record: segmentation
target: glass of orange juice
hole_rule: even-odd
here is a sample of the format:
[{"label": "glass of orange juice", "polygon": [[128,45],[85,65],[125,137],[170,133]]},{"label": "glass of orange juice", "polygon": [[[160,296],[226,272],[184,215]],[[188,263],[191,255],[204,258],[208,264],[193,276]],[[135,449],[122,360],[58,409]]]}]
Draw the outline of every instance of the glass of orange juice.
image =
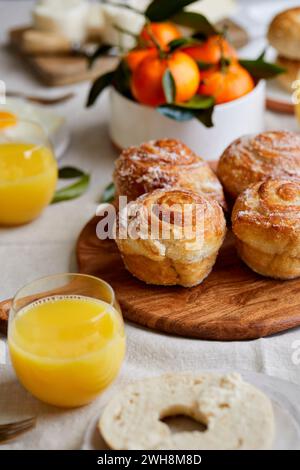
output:
[{"label": "glass of orange juice", "polygon": [[17,376],[24,387],[36,397],[47,403],[62,407],[75,407],[84,405],[96,398],[98,394],[108,387],[118,374],[125,355],[125,341],[124,324],[119,306],[113,290],[109,284],[92,276],[77,274],[62,274],[40,279],[21,289],[14,298],[9,317],[8,342],[11,359]]},{"label": "glass of orange juice", "polygon": [[58,171],[56,161],[50,144],[42,128],[37,124],[29,121],[19,120],[11,113],[0,113],[0,226],[13,226],[27,223],[38,217],[46,206],[51,202],[56,188]]}]

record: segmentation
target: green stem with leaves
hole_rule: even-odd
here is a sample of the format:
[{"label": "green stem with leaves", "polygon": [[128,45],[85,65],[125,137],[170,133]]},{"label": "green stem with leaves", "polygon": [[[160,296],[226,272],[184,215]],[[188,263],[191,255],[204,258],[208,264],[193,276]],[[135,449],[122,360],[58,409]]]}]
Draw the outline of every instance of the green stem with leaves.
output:
[{"label": "green stem with leaves", "polygon": [[148,20],[146,20],[146,29],[149,36],[151,40],[155,46],[158,51],[160,59],[165,59],[167,58],[167,54],[166,51],[164,51],[159,43],[156,38],[152,31],[151,26],[151,22]]}]

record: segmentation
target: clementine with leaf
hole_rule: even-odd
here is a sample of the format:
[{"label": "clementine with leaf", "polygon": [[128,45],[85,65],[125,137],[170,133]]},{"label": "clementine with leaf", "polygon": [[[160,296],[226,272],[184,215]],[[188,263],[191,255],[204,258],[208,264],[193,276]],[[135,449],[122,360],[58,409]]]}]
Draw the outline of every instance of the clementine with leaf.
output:
[{"label": "clementine with leaf", "polygon": [[176,25],[170,22],[162,22],[160,23],[150,23],[145,25],[140,35],[140,41],[144,43],[146,47],[158,46],[164,50],[168,50],[168,44],[172,41],[183,36],[180,31]]},{"label": "clementine with leaf", "polygon": [[133,72],[142,61],[146,58],[150,56],[156,56],[157,54],[157,49],[153,47],[151,48],[146,48],[142,49],[138,48],[132,50],[126,55],[125,59],[128,65],[130,70]]},{"label": "clementine with leaf", "polygon": [[219,66],[209,70],[202,72],[201,83],[198,92],[202,95],[206,95],[214,97],[216,104],[219,104],[229,102],[248,94],[254,88],[255,84],[253,79],[249,73],[238,62],[234,61],[226,66]]},{"label": "clementine with leaf", "polygon": [[237,59],[237,53],[235,49],[220,35],[215,35],[210,37],[206,41],[201,44],[194,45],[184,48],[183,51],[197,61],[212,64],[218,64],[222,58],[229,59]]},{"label": "clementine with leaf", "polygon": [[[180,51],[177,51],[162,58],[158,51],[155,57],[150,56],[143,60],[134,71],[132,76],[131,87],[132,93],[136,100],[143,104],[155,107],[168,102],[164,88],[164,78],[168,77],[168,83],[172,83],[174,87],[174,102],[180,103],[190,100],[197,92],[200,82],[200,72],[196,63],[193,59],[186,54]],[[168,70],[168,75],[165,74]]]}]

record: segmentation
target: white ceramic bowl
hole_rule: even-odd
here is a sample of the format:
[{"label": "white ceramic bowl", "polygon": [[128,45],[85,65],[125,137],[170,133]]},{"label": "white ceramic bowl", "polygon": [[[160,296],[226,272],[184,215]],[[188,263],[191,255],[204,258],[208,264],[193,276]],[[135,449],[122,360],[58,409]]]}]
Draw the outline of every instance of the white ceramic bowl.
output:
[{"label": "white ceramic bowl", "polygon": [[118,148],[124,148],[154,139],[167,138],[175,138],[181,140],[199,155],[208,160],[214,160],[218,159],[226,147],[234,140],[242,135],[261,132],[264,128],[265,94],[265,81],[260,81],[253,91],[241,98],[231,102],[216,106],[213,117],[214,127],[207,128],[195,119],[183,122],[178,122],[162,115],[153,108],[145,106],[128,99],[111,87],[110,92],[111,115],[110,120],[110,135],[113,142]]}]

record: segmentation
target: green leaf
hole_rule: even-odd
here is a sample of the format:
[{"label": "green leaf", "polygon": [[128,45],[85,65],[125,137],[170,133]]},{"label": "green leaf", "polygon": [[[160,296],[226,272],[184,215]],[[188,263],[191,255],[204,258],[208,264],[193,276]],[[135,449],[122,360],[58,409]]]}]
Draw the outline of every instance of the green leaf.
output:
[{"label": "green leaf", "polygon": [[268,49],[264,49],[259,56],[257,60],[263,60],[265,57],[267,50]]},{"label": "green leaf", "polygon": [[60,202],[74,199],[80,197],[87,189],[89,185],[90,181],[90,175],[86,174],[84,174],[77,182],[71,185],[56,191],[52,200],[51,204],[59,203]]},{"label": "green leaf", "polygon": [[213,106],[209,108],[203,110],[197,111],[194,114],[195,118],[202,123],[205,127],[210,128],[214,126],[212,118],[213,116],[214,108]]},{"label": "green leaf", "polygon": [[214,64],[211,63],[198,60],[196,61],[199,69],[201,72],[201,70],[204,71],[208,70],[214,67]]},{"label": "green leaf", "polygon": [[199,95],[195,95],[190,101],[183,103],[177,104],[178,107],[194,110],[204,110],[210,108],[214,106],[215,102],[214,98],[210,96]]},{"label": "green leaf", "polygon": [[114,46],[106,44],[102,44],[97,47],[97,49],[90,55],[88,55],[88,66],[90,69],[93,65],[96,59],[103,56],[106,56],[108,53],[113,47]]},{"label": "green leaf", "polygon": [[105,189],[101,197],[100,202],[101,203],[109,203],[113,201],[115,197],[115,187],[114,183],[110,183]]},{"label": "green leaf", "polygon": [[268,79],[273,78],[287,71],[282,67],[275,64],[264,61],[260,56],[258,59],[254,60],[244,59],[240,59],[239,62],[252,76],[253,78],[258,79]]},{"label": "green leaf", "polygon": [[195,12],[181,11],[172,17],[172,21],[178,24],[192,29],[197,31],[197,35],[201,35],[198,38],[195,34],[193,37],[197,39],[204,37],[208,37],[220,33],[216,29],[208,20],[204,15]]},{"label": "green leaf", "polygon": [[195,39],[196,40],[200,41],[202,43],[206,41],[208,37],[209,36],[205,34],[200,32],[195,32],[191,37]]},{"label": "green leaf", "polygon": [[111,85],[115,74],[115,72],[109,72],[97,78],[93,84],[89,93],[88,99],[87,102],[87,107],[89,107],[93,105],[96,101],[99,96],[105,88]]},{"label": "green leaf", "polygon": [[198,39],[191,37],[183,37],[171,41],[168,45],[170,52],[172,52],[180,48],[181,48],[193,45],[201,44],[201,40],[200,42]]},{"label": "green leaf", "polygon": [[214,109],[214,99],[211,97],[207,97],[195,96],[190,102],[186,103],[161,105],[157,109],[161,114],[167,117],[180,122],[187,121],[195,118],[198,120],[208,128],[213,126],[212,118]]},{"label": "green leaf", "polygon": [[62,179],[69,179],[81,177],[85,174],[83,171],[77,168],[69,166],[58,169],[60,170],[59,171],[59,178]]},{"label": "green leaf", "polygon": [[113,84],[116,89],[123,95],[129,98],[132,98],[130,85],[131,77],[131,72],[127,63],[125,60],[122,60],[115,71],[113,79]]},{"label": "green leaf", "polygon": [[167,104],[168,103],[172,103],[175,101],[176,93],[176,86],[174,78],[170,70],[166,69],[164,73],[162,81],[163,87],[164,92]]},{"label": "green leaf", "polygon": [[194,118],[194,114],[193,111],[187,109],[181,108],[175,105],[167,104],[163,104],[165,105],[162,105],[157,108],[158,112],[163,115],[167,117],[180,122],[187,121],[188,121]]},{"label": "green leaf", "polygon": [[185,7],[191,4],[196,2],[198,0],[153,0],[146,10],[145,15],[150,21],[155,22],[161,22],[167,20]]}]

